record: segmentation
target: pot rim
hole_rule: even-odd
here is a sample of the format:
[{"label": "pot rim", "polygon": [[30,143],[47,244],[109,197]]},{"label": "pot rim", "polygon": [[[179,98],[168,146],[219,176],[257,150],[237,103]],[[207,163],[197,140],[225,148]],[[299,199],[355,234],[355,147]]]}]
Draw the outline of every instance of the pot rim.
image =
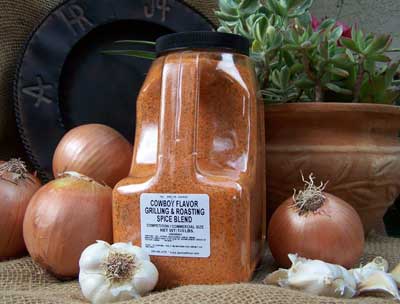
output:
[{"label": "pot rim", "polygon": [[383,113],[394,114],[400,116],[400,106],[392,105],[380,104],[358,103],[346,103],[324,102],[301,102],[297,103],[271,104],[265,104],[265,112],[283,112],[287,111],[294,112],[318,112],[322,113],[329,112],[358,112]]}]

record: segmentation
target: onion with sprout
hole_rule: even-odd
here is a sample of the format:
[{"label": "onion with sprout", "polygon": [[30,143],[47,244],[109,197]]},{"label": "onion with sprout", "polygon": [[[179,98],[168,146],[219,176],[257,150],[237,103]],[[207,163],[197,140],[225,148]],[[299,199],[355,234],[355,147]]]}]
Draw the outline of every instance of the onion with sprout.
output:
[{"label": "onion with sprout", "polygon": [[18,159],[12,159],[7,162],[1,161],[0,164],[0,248],[0,260],[22,256],[26,251],[22,230],[24,217],[26,209],[31,198],[40,187],[40,182],[36,176],[29,173],[24,162]]},{"label": "onion with sprout", "polygon": [[310,259],[316,259],[350,268],[356,264],[362,256],[364,245],[364,230],[359,216],[352,206],[335,196],[325,192],[326,183],[321,183],[318,187],[314,182],[315,177],[311,173],[308,181],[302,176],[305,186],[303,190],[295,191],[293,196],[284,201],[272,216],[268,231],[268,241],[273,257],[280,266],[288,268],[292,265],[287,255],[294,254]]}]

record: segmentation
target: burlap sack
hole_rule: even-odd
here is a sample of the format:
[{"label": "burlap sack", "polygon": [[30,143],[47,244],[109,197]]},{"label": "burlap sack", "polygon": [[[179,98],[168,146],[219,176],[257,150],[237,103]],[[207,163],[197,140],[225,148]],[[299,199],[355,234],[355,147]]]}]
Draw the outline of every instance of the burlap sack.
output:
[{"label": "burlap sack", "polygon": [[[152,303],[172,303],[181,304],[192,303],[203,304],[219,303],[276,304],[301,304],[310,303],[329,304],[374,303],[378,304],[385,303],[398,303],[392,300],[370,297],[365,297],[349,300],[345,300],[323,297],[311,296],[301,292],[260,284],[263,278],[275,268],[271,255],[267,253],[255,275],[253,282],[248,284],[241,284],[206,286],[186,286],[162,292],[158,292],[137,300],[133,300],[125,303],[139,304]],[[28,257],[21,259],[0,263],[0,303],[52,304],[59,303],[83,303],[84,299],[80,292],[78,281],[66,282],[61,282],[45,272]],[[400,239],[389,238],[371,234],[367,241],[364,256],[361,262],[366,262],[379,255],[385,257],[390,263],[391,269],[400,261]]]},{"label": "burlap sack", "polygon": [[[22,51],[22,48],[29,35],[45,16],[56,6],[63,0],[0,0],[0,158],[6,159],[13,155],[18,155],[19,151],[18,147],[16,125],[13,113],[13,101],[12,96],[13,80],[18,59]],[[217,0],[187,0],[185,2],[200,12],[216,24],[216,19],[213,13],[217,6]]]}]

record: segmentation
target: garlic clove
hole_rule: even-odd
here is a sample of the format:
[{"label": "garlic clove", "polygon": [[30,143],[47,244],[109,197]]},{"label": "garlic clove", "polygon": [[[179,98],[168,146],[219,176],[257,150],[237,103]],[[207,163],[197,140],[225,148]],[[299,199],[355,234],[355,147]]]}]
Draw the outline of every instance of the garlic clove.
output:
[{"label": "garlic clove", "polygon": [[280,269],[268,275],[267,276],[263,281],[264,284],[271,285],[276,285],[282,287],[286,287],[288,283],[288,270],[284,269]]},{"label": "garlic clove", "polygon": [[107,285],[107,283],[103,275],[99,274],[95,274],[91,273],[89,274],[81,271],[79,274],[79,281],[81,288],[82,293],[86,299],[94,299],[97,293],[101,290],[103,286]]},{"label": "garlic clove", "polygon": [[388,261],[382,257],[378,256],[379,257],[376,257],[370,262],[364,266],[360,268],[367,269],[371,269],[380,270],[386,272],[388,271],[389,265]]},{"label": "garlic clove", "polygon": [[97,241],[96,243],[89,246],[82,252],[79,262],[79,269],[85,269],[86,272],[101,273],[101,266],[103,262],[109,253],[110,246],[107,242],[101,241]]},{"label": "garlic clove", "polygon": [[359,294],[371,294],[391,296],[398,300],[400,300],[399,292],[395,281],[391,275],[381,270],[377,270],[373,273],[372,273],[359,284]]},{"label": "garlic clove", "polygon": [[79,275],[79,281],[81,288],[82,293],[84,297],[91,300],[91,303],[96,304],[110,303],[124,300],[128,300],[132,299],[132,291],[133,287],[129,284],[119,285],[116,287],[112,287],[103,275],[95,274],[89,274],[82,272]]},{"label": "garlic clove", "polygon": [[[352,275],[344,268],[340,266],[327,263],[317,260],[309,260],[292,254],[288,257],[293,263],[291,268],[286,273],[282,270],[274,273],[267,277],[266,281],[273,283],[278,282],[279,285],[283,287],[288,287],[307,292],[314,295],[350,298],[354,296],[356,292],[356,282]],[[285,281],[285,274],[287,278]]]},{"label": "garlic clove", "polygon": [[142,296],[154,289],[158,281],[159,274],[157,269],[154,264],[149,261],[143,260],[140,264],[134,277],[133,278],[133,282],[135,289],[138,294]]},{"label": "garlic clove", "polygon": [[392,277],[393,277],[396,282],[398,287],[400,288],[400,262],[391,272]]},{"label": "garlic clove", "polygon": [[150,261],[150,256],[141,248],[137,246],[132,245],[132,243],[116,243],[112,245],[111,244],[111,248],[119,251],[123,251],[127,253],[129,253],[135,256],[137,258],[135,259],[144,260]]},{"label": "garlic clove", "polygon": [[288,257],[291,262],[292,262],[292,266],[293,265],[298,262],[306,262],[307,260],[306,258],[300,257],[296,254],[288,254]]},{"label": "garlic clove", "polygon": [[126,284],[125,284],[113,286],[110,289],[111,294],[115,297],[117,297],[122,293],[126,292],[129,294],[131,294],[131,291],[134,290],[132,284],[128,283]]},{"label": "garlic clove", "polygon": [[351,269],[350,272],[355,278],[357,283],[358,284],[366,279],[377,271],[380,271],[387,272],[389,266],[387,260],[381,257],[376,257],[370,262],[363,266],[359,268]]},{"label": "garlic clove", "polygon": [[132,295],[127,291],[122,291],[117,294],[119,295],[115,295],[111,292],[111,288],[106,284],[103,284],[97,291],[91,299],[91,303],[96,304],[103,304],[130,300],[132,299]]},{"label": "garlic clove", "polygon": [[348,279],[338,279],[333,282],[334,295],[335,297],[350,298],[354,297],[356,294],[356,288],[355,284],[352,283],[355,282]]}]

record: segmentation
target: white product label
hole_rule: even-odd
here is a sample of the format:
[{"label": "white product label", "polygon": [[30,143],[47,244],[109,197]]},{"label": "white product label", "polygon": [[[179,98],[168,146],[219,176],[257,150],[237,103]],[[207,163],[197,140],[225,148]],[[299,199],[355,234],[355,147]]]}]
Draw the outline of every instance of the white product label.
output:
[{"label": "white product label", "polygon": [[210,256],[210,225],[209,202],[209,196],[205,194],[167,194],[145,193],[140,195],[141,229],[141,240],[142,248],[146,250],[150,255],[161,256],[194,257],[205,258]]}]

